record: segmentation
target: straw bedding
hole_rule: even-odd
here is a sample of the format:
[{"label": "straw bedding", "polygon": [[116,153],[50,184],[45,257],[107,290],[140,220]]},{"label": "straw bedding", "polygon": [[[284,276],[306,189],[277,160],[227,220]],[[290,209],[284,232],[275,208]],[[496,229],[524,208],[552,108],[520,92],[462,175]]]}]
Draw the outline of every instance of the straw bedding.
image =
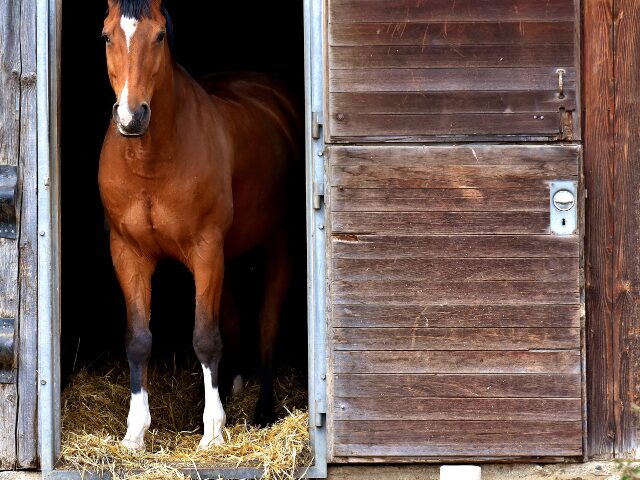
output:
[{"label": "straw bedding", "polygon": [[120,446],[119,441],[126,430],[129,398],[128,374],[125,365],[115,364],[98,373],[83,370],[74,375],[62,396],[62,443],[60,467],[73,468],[83,472],[111,473],[113,479],[156,480],[178,479],[187,478],[180,472],[180,468],[201,469],[220,467],[264,467],[264,479],[294,479],[297,470],[310,465],[306,387],[302,379],[291,370],[279,372],[275,382],[275,400],[279,420],[272,426],[262,429],[252,427],[249,423],[258,394],[259,384],[254,380],[247,381],[243,394],[224,403],[228,423],[224,432],[226,443],[204,451],[196,451],[200,437],[204,400],[201,391],[202,376],[195,365],[192,369],[164,368],[149,368],[149,401],[153,424],[146,436],[146,451],[132,452]]}]

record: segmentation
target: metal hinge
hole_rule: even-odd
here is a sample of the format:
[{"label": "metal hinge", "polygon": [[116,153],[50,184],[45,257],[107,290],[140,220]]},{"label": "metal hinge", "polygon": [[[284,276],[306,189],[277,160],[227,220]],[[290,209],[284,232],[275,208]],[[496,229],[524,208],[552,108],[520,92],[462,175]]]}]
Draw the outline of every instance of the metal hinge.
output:
[{"label": "metal hinge", "polygon": [[316,140],[320,139],[321,135],[321,128],[323,125],[323,112],[312,112],[312,139]]},{"label": "metal hinge", "polygon": [[17,167],[6,165],[0,165],[0,238],[17,239],[17,215],[16,208],[17,186]]},{"label": "metal hinge", "polygon": [[315,427],[319,428],[324,426],[324,422],[326,417],[326,405],[324,401],[316,400],[315,417],[315,422],[314,420]]},{"label": "metal hinge", "polygon": [[11,318],[0,318],[0,384],[15,383],[15,319]]},{"label": "metal hinge", "polygon": [[325,192],[324,191],[324,182],[318,181],[313,182],[313,208],[316,210],[320,210],[322,206],[323,201]]}]

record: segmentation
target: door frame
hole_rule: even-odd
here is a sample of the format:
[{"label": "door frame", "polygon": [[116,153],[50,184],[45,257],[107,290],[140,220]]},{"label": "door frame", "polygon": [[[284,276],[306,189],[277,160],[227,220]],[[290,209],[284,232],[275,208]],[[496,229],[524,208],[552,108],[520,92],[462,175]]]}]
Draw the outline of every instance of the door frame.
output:
[{"label": "door frame", "polygon": [[[60,157],[59,141],[60,99],[61,0],[36,0],[37,66],[37,142],[38,162],[37,171],[38,199],[38,428],[40,442],[39,449],[43,478],[82,478],[78,472],[55,470],[61,444],[60,359]],[[314,463],[305,473],[306,478],[327,478],[326,447],[326,420],[325,289],[326,285],[325,262],[324,202],[318,204],[316,196],[324,178],[323,147],[322,138],[313,138],[314,120],[322,117],[323,90],[323,0],[304,0],[304,45],[306,172],[307,276],[309,401],[309,432]],[[225,469],[201,471],[202,475],[217,478],[220,473],[226,478],[244,478],[262,474],[258,469]]]}]

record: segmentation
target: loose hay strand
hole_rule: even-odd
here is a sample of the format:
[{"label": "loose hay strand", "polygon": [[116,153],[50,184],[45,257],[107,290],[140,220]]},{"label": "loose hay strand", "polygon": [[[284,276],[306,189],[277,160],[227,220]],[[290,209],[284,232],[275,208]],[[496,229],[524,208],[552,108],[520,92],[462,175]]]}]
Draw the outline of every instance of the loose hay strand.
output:
[{"label": "loose hay strand", "polygon": [[188,370],[149,369],[149,393],[152,427],[146,435],[146,451],[134,452],[121,446],[119,441],[126,430],[129,397],[128,374],[122,365],[113,365],[103,373],[90,373],[84,370],[75,375],[62,395],[62,442],[60,466],[73,468],[80,472],[111,473],[113,480],[158,480],[190,478],[180,470],[228,467],[256,467],[265,469],[262,478],[266,480],[293,480],[298,469],[308,467],[312,461],[309,445],[307,402],[306,388],[291,370],[279,375],[275,382],[275,399],[280,420],[268,428],[261,429],[249,425],[248,418],[255,405],[260,385],[255,381],[247,382],[244,393],[226,403],[227,425],[224,430],[225,444],[203,451],[197,451],[204,400],[200,392],[201,375]]}]

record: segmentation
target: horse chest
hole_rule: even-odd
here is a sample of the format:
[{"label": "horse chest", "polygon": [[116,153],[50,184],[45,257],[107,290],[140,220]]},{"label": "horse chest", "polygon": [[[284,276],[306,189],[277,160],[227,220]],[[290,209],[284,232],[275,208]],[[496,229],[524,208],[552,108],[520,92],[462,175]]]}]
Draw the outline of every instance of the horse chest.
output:
[{"label": "horse chest", "polygon": [[142,193],[136,196],[122,211],[118,222],[124,234],[135,239],[140,243],[148,243],[159,244],[162,240],[179,239],[182,231],[188,228],[188,218],[178,209],[170,203],[155,195]]}]

